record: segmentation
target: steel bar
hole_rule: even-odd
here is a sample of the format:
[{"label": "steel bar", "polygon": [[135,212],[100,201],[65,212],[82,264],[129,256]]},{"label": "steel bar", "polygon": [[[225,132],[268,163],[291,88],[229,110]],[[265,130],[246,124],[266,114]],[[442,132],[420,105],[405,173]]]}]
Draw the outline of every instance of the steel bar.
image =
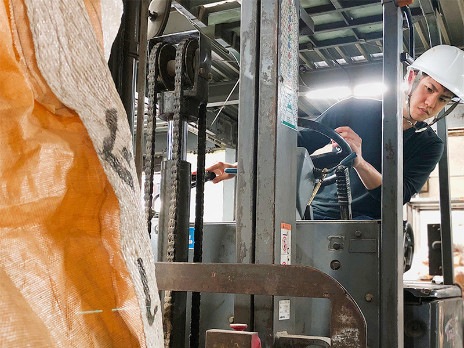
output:
[{"label": "steel bar", "polygon": [[[253,213],[256,209],[256,142],[258,91],[259,36],[260,0],[244,1],[241,7],[240,45],[240,66],[239,107],[238,141],[237,152],[238,164],[236,214],[237,219],[236,228],[236,241],[237,263],[254,263],[255,257],[254,253],[256,224],[255,217]],[[246,323],[251,330],[253,326],[253,318],[252,299],[248,296],[235,296],[234,309],[234,315],[237,322]]]},{"label": "steel bar", "polygon": [[135,162],[137,177],[141,186],[142,171],[143,169],[143,145],[144,125],[145,103],[146,82],[147,48],[148,48],[147,41],[148,9],[150,1],[146,0],[142,0],[140,3],[140,12],[139,49],[137,79],[137,83],[136,87],[138,96],[136,131],[135,146]]},{"label": "steel bar", "polygon": [[117,89],[127,114],[129,124],[132,134],[134,123],[134,111],[136,68],[136,63],[138,59],[138,29],[139,25],[138,21],[139,17],[140,1],[123,0],[124,10],[118,35],[113,46],[112,52],[109,63],[111,67],[112,74]]},{"label": "steel bar", "polygon": [[391,0],[383,0],[383,39],[384,45],[383,80],[388,89],[383,96],[383,138],[382,161],[382,224],[380,258],[381,262],[380,267],[381,274],[380,283],[381,298],[380,305],[380,347],[385,348],[396,347],[403,348],[403,286],[402,282],[403,258],[402,254],[403,244],[402,232],[403,180],[402,165],[403,159],[402,118],[402,98],[400,85],[402,77],[402,67],[400,63],[400,55],[402,47],[402,14],[395,1]]},{"label": "steel bar", "polygon": [[[194,253],[193,262],[202,262],[203,250],[203,226],[204,204],[205,169],[206,143],[206,104],[204,103],[200,105],[198,121],[198,154],[197,159],[196,192],[195,218],[194,241]],[[194,291],[192,294],[190,343],[190,348],[199,348],[200,324],[200,310],[201,294]]]},{"label": "steel bar", "polygon": [[448,145],[447,122],[446,117],[437,122],[437,133],[444,143],[444,151],[442,157],[439,162],[439,178],[440,200],[441,227],[442,255],[443,279],[445,284],[449,285],[454,284],[453,242],[450,192],[450,183],[448,159]]},{"label": "steel bar", "polygon": [[[451,202],[450,181],[448,159],[448,130],[446,117],[437,122],[437,133],[444,143],[444,151],[438,165],[439,173],[440,214],[441,218],[442,262],[443,276],[444,284],[454,284],[453,244],[452,231]],[[442,44],[442,37],[440,27],[440,25],[431,37],[431,44],[434,46]],[[438,117],[441,116],[442,112]]]},{"label": "steel bar", "polygon": [[[277,135],[277,78],[279,60],[278,55],[279,19],[278,0],[263,0],[261,4],[260,28],[259,91],[257,122],[257,154],[256,211],[255,263],[264,264],[274,264],[274,247],[276,242],[275,233],[276,213],[278,209],[275,205],[277,168],[276,167],[277,151],[276,147]],[[260,332],[260,337],[264,346],[272,346],[275,320],[274,319],[274,302],[272,298],[261,296],[254,296],[254,331]]]},{"label": "steel bar", "polygon": [[330,332],[332,347],[366,347],[366,323],[364,317],[356,303],[340,283],[323,272],[311,267],[299,266],[236,264],[216,264],[170,263],[156,263],[156,276],[159,290],[207,292],[212,293],[235,293],[298,297],[324,298],[330,300],[332,312],[330,326]]}]

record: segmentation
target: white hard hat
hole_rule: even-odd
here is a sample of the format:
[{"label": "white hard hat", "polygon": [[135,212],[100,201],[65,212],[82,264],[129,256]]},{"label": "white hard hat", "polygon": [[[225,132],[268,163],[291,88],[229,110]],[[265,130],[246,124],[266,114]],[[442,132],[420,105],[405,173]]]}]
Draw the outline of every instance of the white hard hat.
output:
[{"label": "white hard hat", "polygon": [[452,92],[464,102],[464,51],[456,47],[447,45],[438,45],[428,50],[415,60],[413,64],[408,67],[408,70],[419,70],[425,73]]}]

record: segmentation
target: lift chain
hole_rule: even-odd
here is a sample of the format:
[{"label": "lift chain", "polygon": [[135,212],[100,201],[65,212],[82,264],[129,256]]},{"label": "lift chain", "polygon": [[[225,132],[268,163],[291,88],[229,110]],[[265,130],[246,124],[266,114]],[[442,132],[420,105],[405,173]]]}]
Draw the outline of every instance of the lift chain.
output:
[{"label": "lift chain", "polygon": [[[153,202],[154,171],[155,143],[156,119],[156,108],[157,98],[156,81],[158,73],[158,66],[157,61],[162,43],[159,43],[154,46],[150,52],[149,59],[148,90],[148,102],[147,123],[146,144],[144,164],[145,181],[144,188],[145,213],[147,221],[149,235],[151,236],[151,224],[154,213],[152,208]],[[139,96],[139,102],[144,102],[144,98]]]},{"label": "lift chain", "polygon": [[[178,46],[176,50],[175,67],[174,111],[173,120],[173,141],[172,160],[177,162],[171,168],[171,177],[169,181],[171,183],[170,192],[168,229],[167,240],[168,238],[167,259],[168,262],[173,262],[175,253],[175,235],[177,224],[177,200],[179,195],[178,191],[179,187],[178,183],[179,179],[179,167],[182,156],[182,148],[179,142],[182,138],[182,127],[181,102],[183,94],[183,88],[182,83],[184,72],[184,64],[185,48],[188,40],[184,40]],[[165,348],[169,348],[172,329],[172,296],[171,291],[166,291],[164,298],[164,318],[163,318],[165,338]]]}]

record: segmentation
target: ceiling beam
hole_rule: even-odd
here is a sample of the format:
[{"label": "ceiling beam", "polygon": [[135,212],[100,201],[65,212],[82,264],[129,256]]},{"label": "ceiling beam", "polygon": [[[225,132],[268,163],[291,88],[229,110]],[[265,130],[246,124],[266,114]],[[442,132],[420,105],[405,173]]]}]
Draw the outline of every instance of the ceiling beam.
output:
[{"label": "ceiling beam", "polygon": [[304,53],[303,52],[299,52],[299,58],[303,61],[307,68],[312,69],[313,69],[312,62],[311,64],[307,58],[306,58]]},{"label": "ceiling beam", "polygon": [[[308,47],[307,43],[300,44],[299,47],[300,52],[307,52],[311,51],[315,48],[324,49],[322,48],[337,47],[348,45],[353,45],[359,41],[353,36],[349,37],[345,37],[320,41],[314,40],[314,46],[312,45]],[[362,40],[363,43],[374,42],[383,38],[383,32],[382,31],[378,32],[370,33],[369,37]]]},{"label": "ceiling beam", "polygon": [[423,46],[424,46],[425,50],[428,50],[430,47],[428,40],[426,39],[419,22],[415,22],[414,25],[414,27],[421,41]]},{"label": "ceiling beam", "polygon": [[362,47],[360,43],[356,43],[355,45],[360,52],[364,57],[366,60],[371,61],[372,61],[372,58],[369,53],[367,53],[365,49]]},{"label": "ceiling beam", "polygon": [[342,58],[349,64],[351,62],[351,58],[350,58],[343,52],[341,48],[337,46],[338,47],[334,47],[334,48],[341,57]]},{"label": "ceiling beam", "polygon": [[314,17],[336,12],[338,13],[351,10],[359,9],[363,9],[374,6],[378,7],[379,5],[379,1],[377,0],[373,0],[369,3],[368,4],[366,0],[366,3],[361,5],[357,5],[339,8],[338,9],[333,6],[333,4],[317,5],[319,6],[309,7],[305,8],[306,12],[312,16],[310,17]]},{"label": "ceiling beam", "polygon": [[437,16],[436,16],[439,27],[443,38],[445,43],[448,45],[450,45],[450,39],[443,20],[442,15],[443,14],[437,13]]}]

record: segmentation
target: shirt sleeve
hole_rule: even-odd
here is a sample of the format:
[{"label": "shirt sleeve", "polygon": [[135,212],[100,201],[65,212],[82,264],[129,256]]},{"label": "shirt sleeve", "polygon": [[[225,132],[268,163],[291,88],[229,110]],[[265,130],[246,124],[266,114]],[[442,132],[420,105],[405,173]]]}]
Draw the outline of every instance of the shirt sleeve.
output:
[{"label": "shirt sleeve", "polygon": [[423,186],[443,154],[444,146],[441,141],[437,141],[424,147],[422,151],[415,156],[411,156],[408,160],[404,161],[403,174],[403,204],[409,202],[412,196],[420,191]]},{"label": "shirt sleeve", "polygon": [[[440,159],[443,153],[444,146],[441,141],[436,141],[431,144],[424,145],[423,150],[418,154],[408,159],[403,161],[403,204],[408,203],[413,195],[419,192]],[[367,192],[379,202],[381,199],[381,186]]]}]

